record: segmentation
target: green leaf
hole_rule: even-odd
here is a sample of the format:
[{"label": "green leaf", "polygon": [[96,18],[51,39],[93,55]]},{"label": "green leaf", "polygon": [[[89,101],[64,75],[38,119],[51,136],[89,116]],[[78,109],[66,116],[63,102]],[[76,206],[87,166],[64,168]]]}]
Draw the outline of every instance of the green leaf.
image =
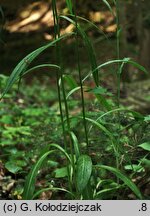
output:
[{"label": "green leaf", "polygon": [[[123,59],[115,60],[117,59],[109,61],[108,61],[102,64],[98,65],[98,67],[93,70],[92,73],[96,73],[95,72],[97,73],[97,70],[102,68],[111,64],[122,63],[127,63],[131,64],[140,70],[147,74],[148,74],[147,70],[142,66],[136,62],[132,60],[129,58],[125,58]],[[89,75],[90,77],[91,72]]]},{"label": "green leaf", "polygon": [[78,188],[79,192],[82,192],[84,190],[87,185],[91,175],[92,171],[92,163],[91,158],[87,155],[81,155],[78,159],[77,164],[76,178],[77,190]]},{"label": "green leaf", "polygon": [[70,14],[68,15],[78,19],[86,22],[91,26],[95,28],[100,34],[104,34],[102,35],[107,39],[108,39],[107,35],[103,32],[105,31],[102,31],[99,27],[89,20],[81,16],[77,16]]},{"label": "green leaf", "polygon": [[100,200],[104,199],[108,199],[104,197],[108,197],[110,200],[110,197],[115,196],[115,195],[117,192],[117,191],[120,187],[121,186],[117,186],[113,188],[109,188],[103,189],[99,191],[95,194],[94,199],[102,199]]},{"label": "green leaf", "polygon": [[11,135],[16,136],[16,135],[20,133],[20,134],[30,136],[31,135],[31,131],[32,131],[30,127],[28,126],[13,127],[9,127],[11,126],[5,128],[7,129],[4,131],[4,135],[8,135],[6,134]]},{"label": "green leaf", "polygon": [[144,167],[148,168],[149,170],[150,168],[150,160],[149,160],[145,158],[141,159],[140,161]]},{"label": "green leaf", "polygon": [[73,9],[72,0],[66,0],[66,3],[69,10],[72,15],[73,13]]},{"label": "green leaf", "polygon": [[49,145],[49,147],[53,147],[58,150],[62,152],[71,164],[71,159],[67,152],[60,146],[57,144],[53,144],[53,143]]},{"label": "green leaf", "polygon": [[144,118],[145,117],[141,114],[137,112],[131,110],[127,108],[123,107],[124,108],[120,108],[109,110],[111,111],[106,112],[97,118],[96,121],[98,121],[104,117],[111,114],[112,113],[120,111],[125,111],[131,113],[136,119],[140,119],[143,120]]},{"label": "green leaf", "polygon": [[76,155],[76,159],[78,159],[80,155],[80,150],[78,140],[75,134],[71,131],[70,134],[73,142],[75,154]]},{"label": "green leaf", "polygon": [[32,107],[28,108],[28,107],[24,109],[23,108],[22,113],[27,117],[35,117],[42,116],[42,114],[46,114],[45,115],[47,114],[47,110],[43,108],[39,108],[35,107],[36,108]]},{"label": "green leaf", "polygon": [[117,59],[113,60],[111,60],[106,62],[99,65],[98,66],[93,72],[94,74],[96,69],[100,69],[111,64],[121,63],[125,62],[126,63],[131,59],[129,58],[125,58],[123,59],[119,60],[121,59],[117,60],[119,59],[115,60]]},{"label": "green leaf", "polygon": [[67,176],[68,176],[68,171],[67,167],[61,167],[63,168],[59,168],[54,171],[55,175],[55,178],[63,178]]},{"label": "green leaf", "polygon": [[117,169],[109,166],[101,165],[96,165],[96,167],[104,169],[109,171],[116,175],[116,177],[122,180],[134,193],[138,198],[142,199],[142,195],[140,191],[136,185],[127,177],[123,174]]},{"label": "green leaf", "polygon": [[47,162],[48,166],[54,168],[58,167],[59,163],[55,161],[51,160],[48,160]]},{"label": "green leaf", "polygon": [[13,162],[17,163],[15,164],[21,167],[25,167],[27,165],[26,161],[22,160],[18,160],[18,159]]},{"label": "green leaf", "polygon": [[35,188],[36,177],[37,177],[38,172],[47,156],[50,154],[54,153],[54,150],[50,151],[49,151],[42,155],[36,163],[32,168],[26,179],[24,189],[23,195],[23,199],[28,200],[32,198]]},{"label": "green leaf", "polygon": [[99,102],[105,109],[110,111],[112,108],[112,106],[105,97],[99,94],[95,94],[96,97]]},{"label": "green leaf", "polygon": [[59,41],[69,36],[75,34],[73,33],[69,33],[71,34],[67,34],[60,37],[54,40],[46,45],[39,48],[35,50],[29,54],[19,62],[17,66],[15,67],[10,76],[6,84],[6,86],[4,90],[0,99],[2,99],[7,92],[9,91],[12,86],[16,81],[18,79],[26,73],[27,69],[34,59],[37,57],[44,51],[50,47],[53,46]]},{"label": "green leaf", "polygon": [[143,149],[149,151],[150,151],[150,142],[147,142],[143,143],[139,145],[138,146]]},{"label": "green leaf", "polygon": [[[60,67],[58,65],[52,64],[40,64],[42,65],[38,65],[31,68],[27,70],[22,74],[20,75],[23,76],[26,74],[39,69],[44,68],[52,68],[59,69],[60,71]],[[18,76],[18,78],[19,78],[19,77]]]},{"label": "green leaf", "polygon": [[133,164],[131,165],[127,165],[123,168],[125,168],[125,170],[130,170],[135,172],[139,172],[143,171],[143,167],[140,165]]},{"label": "green leaf", "polygon": [[[98,72],[97,64],[96,59],[95,53],[91,42],[89,38],[83,29],[78,23],[76,26],[76,22],[74,22],[74,20],[66,16],[60,16],[60,18],[62,18],[68,21],[74,25],[76,27],[78,28],[77,29],[82,38],[83,42],[85,43],[85,47],[86,47],[89,58],[89,59],[91,66],[93,76],[95,83],[98,86],[99,85]],[[94,74],[93,72],[94,70]]]},{"label": "green leaf", "polygon": [[116,0],[113,0],[114,5],[116,6]]},{"label": "green leaf", "polygon": [[67,190],[63,188],[53,187],[48,187],[50,188],[45,188],[38,191],[33,195],[32,199],[34,199],[38,196],[43,192],[48,191],[56,191],[57,192],[58,191],[65,192],[72,196],[74,198],[75,198],[74,194]]},{"label": "green leaf", "polygon": [[150,121],[150,115],[144,117],[144,121]]},{"label": "green leaf", "polygon": [[112,93],[108,92],[107,89],[99,86],[100,87],[96,87],[92,89],[87,90],[87,92],[90,92],[95,94],[104,95],[112,96]]},{"label": "green leaf", "polygon": [[[66,97],[67,100],[74,92],[75,92],[81,89],[81,86],[79,86],[74,88],[70,91],[69,92]],[[83,87],[84,89],[84,86]]]},{"label": "green leaf", "polygon": [[114,16],[114,13],[111,6],[107,0],[102,0],[111,12]]},{"label": "green leaf", "polygon": [[5,164],[5,168],[10,172],[14,174],[15,174],[19,171],[22,170],[22,167],[17,165],[15,162],[16,161],[9,161]]},{"label": "green leaf", "polygon": [[128,63],[132,64],[132,65],[142,71],[146,74],[148,74],[148,72],[143,66],[132,60],[129,60]]},{"label": "green leaf", "polygon": [[13,117],[10,115],[5,115],[1,117],[0,122],[6,124],[12,124],[13,122]]},{"label": "green leaf", "polygon": [[111,140],[115,141],[113,135],[106,127],[94,120],[90,118],[86,118],[88,117],[84,118],[89,122],[90,122],[94,125],[98,127],[98,128],[104,132],[105,132],[105,134],[111,138]]},{"label": "green leaf", "polygon": [[138,120],[144,120],[144,116],[140,113],[135,111],[130,110],[132,111],[128,111],[131,112],[135,119]]},{"label": "green leaf", "polygon": [[70,75],[63,75],[63,79],[66,80],[66,81],[72,90],[73,89],[75,88],[78,87],[78,85],[75,79]]},{"label": "green leaf", "polygon": [[0,5],[0,13],[2,20],[5,20],[5,18],[2,7]]}]

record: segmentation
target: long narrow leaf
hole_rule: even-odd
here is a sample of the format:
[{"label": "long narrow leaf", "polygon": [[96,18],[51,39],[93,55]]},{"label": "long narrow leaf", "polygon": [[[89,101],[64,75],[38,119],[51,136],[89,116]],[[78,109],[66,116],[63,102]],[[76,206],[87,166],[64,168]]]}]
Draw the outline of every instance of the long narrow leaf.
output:
[{"label": "long narrow leaf", "polygon": [[78,159],[80,155],[80,150],[78,140],[75,134],[71,131],[70,134],[73,141],[74,149],[76,157],[76,159]]},{"label": "long narrow leaf", "polygon": [[[96,59],[94,50],[92,46],[92,44],[90,40],[83,29],[81,28],[79,24],[78,23],[77,28],[84,42],[88,53],[89,59],[91,66],[92,71],[94,71],[93,76],[95,83],[98,87],[99,84],[98,77],[98,71]],[[62,18],[68,21],[74,25],[75,27],[76,25],[77,24],[73,21],[74,20],[66,16],[60,16],[60,18]]]},{"label": "long narrow leaf", "polygon": [[111,188],[107,188],[99,191],[97,192],[96,193],[94,197],[94,199],[102,199],[107,193],[108,195],[106,196],[110,197],[110,194],[114,192],[117,193],[116,191],[121,187],[119,186],[118,186]]},{"label": "long narrow leaf", "polygon": [[66,0],[66,3],[69,10],[72,15],[73,13],[73,9],[72,0]]},{"label": "long narrow leaf", "polygon": [[32,200],[39,196],[42,192],[51,191],[58,191],[65,192],[69,194],[73,197],[75,197],[74,194],[67,190],[63,188],[53,187],[48,187],[50,188],[45,188],[38,191],[33,195]]},{"label": "long narrow leaf", "polygon": [[95,95],[97,99],[100,103],[101,104],[103,104],[101,105],[107,109],[105,110],[111,110],[112,108],[112,106],[110,105],[105,97],[106,96],[98,95],[100,94],[95,94]]},{"label": "long narrow leaf", "polygon": [[86,120],[90,122],[94,125],[96,126],[101,130],[108,136],[113,140],[114,140],[114,138],[112,134],[106,127],[94,120],[86,117]]},{"label": "long narrow leaf", "polygon": [[31,68],[22,73],[19,77],[17,76],[15,80],[14,81],[14,82],[21,78],[25,75],[31,72],[35,71],[39,69],[46,68],[52,68],[59,69],[60,71],[60,67],[58,65],[52,64],[40,64],[42,65],[38,65]]},{"label": "long narrow leaf", "polygon": [[114,13],[111,6],[107,0],[102,0],[108,8],[113,15],[114,15]]},{"label": "long narrow leaf", "polygon": [[127,177],[123,174],[117,169],[110,166],[100,165],[96,165],[96,167],[104,169],[109,171],[116,175],[116,177],[122,180],[134,193],[138,198],[142,199],[142,195],[140,191],[136,185]]},{"label": "long narrow leaf", "polygon": [[0,13],[3,23],[5,19],[5,18],[3,10],[1,6],[0,7]]},{"label": "long narrow leaf", "polygon": [[129,63],[133,65],[135,67],[142,71],[146,74],[148,74],[148,72],[143,66],[132,60],[130,60],[126,63]]},{"label": "long narrow leaf", "polygon": [[[99,27],[89,20],[85,18],[80,16],[76,16],[77,19],[82,20],[86,22],[96,29],[99,33],[103,34],[106,39],[108,39],[107,35],[102,31]],[[69,14],[68,15],[68,16],[75,17],[75,15]]]},{"label": "long narrow leaf", "polygon": [[148,73],[146,69],[141,65],[134,61],[129,58],[125,58],[123,59],[115,60],[117,59],[109,61],[99,65],[94,71],[91,72],[94,73],[96,72],[97,74],[97,69],[101,69],[103,67],[107,66],[111,64],[120,63],[127,63],[131,64],[140,70],[147,74]]},{"label": "long narrow leaf", "polygon": [[[69,92],[66,97],[67,100],[74,92],[75,92],[81,89],[81,86],[79,86],[74,88],[70,91]],[[84,86],[83,87],[84,89]]]},{"label": "long narrow leaf", "polygon": [[[103,96],[99,94],[95,94],[95,95],[97,99],[107,110],[111,110],[111,106],[107,101],[104,96]],[[67,94],[66,99],[68,99],[72,94],[81,89],[81,88],[82,87],[78,86],[74,88]],[[83,85],[83,89],[86,89],[88,87],[84,86]]]},{"label": "long narrow leaf", "polygon": [[49,147],[53,147],[57,149],[63,153],[69,161],[71,164],[71,159],[67,152],[60,146],[57,144],[50,144]]},{"label": "long narrow leaf", "polygon": [[112,113],[120,111],[125,111],[130,113],[135,117],[139,118],[140,119],[144,119],[144,116],[141,114],[137,112],[131,110],[127,108],[123,107],[124,108],[118,108],[111,110],[107,112],[106,112],[97,118],[96,121],[98,121],[102,119],[104,117]]},{"label": "long narrow leaf", "polygon": [[23,73],[22,72],[21,76],[27,75],[26,74],[39,69],[46,68],[50,68],[59,69],[60,71],[60,66],[53,64],[40,64],[42,65],[38,65],[31,68],[27,70]]},{"label": "long narrow leaf", "polygon": [[33,60],[37,57],[44,51],[50,47],[54,45],[59,41],[69,36],[74,34],[75,33],[72,33],[64,35],[57,39],[56,39],[53,41],[44,46],[41,47],[35,50],[29,54],[18,63],[18,64],[12,72],[6,84],[6,86],[2,94],[1,98],[5,97],[4,96],[9,90],[15,82],[19,77],[20,76],[22,76],[22,73],[23,75]]},{"label": "long narrow leaf", "polygon": [[47,156],[50,154],[54,153],[54,150],[50,150],[52,151],[49,151],[42,155],[33,167],[28,175],[26,180],[25,183],[23,195],[23,199],[28,200],[32,198],[35,188],[35,183],[38,172]]},{"label": "long narrow leaf", "polygon": [[63,79],[67,82],[71,89],[76,88],[78,85],[75,79],[70,75],[63,75]]}]

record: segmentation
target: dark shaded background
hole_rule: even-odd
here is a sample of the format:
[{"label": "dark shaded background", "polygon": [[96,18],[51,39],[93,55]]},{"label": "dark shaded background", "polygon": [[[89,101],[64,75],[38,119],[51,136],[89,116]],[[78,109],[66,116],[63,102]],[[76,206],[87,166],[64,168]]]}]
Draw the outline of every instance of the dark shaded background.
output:
[{"label": "dark shaded background", "polygon": [[[10,0],[1,0],[0,3],[3,14],[1,17],[1,28],[0,39],[1,37],[0,50],[1,55],[0,60],[0,71],[5,74],[9,74],[18,62],[30,52],[42,45],[53,39],[53,24],[51,6],[51,1],[49,0],[36,1],[30,0],[16,0],[15,2]],[[139,0],[137,1],[133,0],[131,1],[120,1],[120,7],[119,11],[120,15],[120,24],[122,31],[120,40],[121,52],[121,57],[131,57],[136,60],[148,70],[150,69],[150,62],[149,58],[150,50],[150,14],[149,10],[150,6],[150,1],[146,0],[143,1]],[[116,26],[114,17],[102,1],[93,1],[87,0],[85,1],[81,0],[77,2],[77,10],[78,14],[92,21],[106,34],[109,39],[109,41],[105,39],[105,37],[97,31],[84,23],[83,26],[85,28],[92,41],[96,51],[98,62],[103,62],[116,57]],[[75,60],[73,55],[74,49],[74,41],[70,40],[63,44],[64,61],[69,68],[75,67],[74,64]],[[123,77],[123,80],[129,82],[133,79],[147,79],[147,76],[137,72],[131,67],[126,68],[126,73]],[[52,49],[41,56],[38,60],[38,62],[55,62],[55,56]],[[59,12],[65,14],[69,13],[64,0],[59,0],[58,3]],[[74,30],[72,26],[61,20],[61,32],[64,33]],[[82,62],[86,65],[88,60],[84,54],[85,50],[81,43],[81,53],[80,57]],[[115,8],[112,2],[112,6],[115,12]]]}]

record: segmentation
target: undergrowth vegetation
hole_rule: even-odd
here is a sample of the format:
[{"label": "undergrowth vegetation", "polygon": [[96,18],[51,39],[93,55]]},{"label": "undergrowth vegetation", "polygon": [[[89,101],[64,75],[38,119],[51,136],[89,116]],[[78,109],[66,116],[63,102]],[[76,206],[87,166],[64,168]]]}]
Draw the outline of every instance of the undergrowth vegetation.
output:
[{"label": "undergrowth vegetation", "polygon": [[[121,30],[119,24],[119,18],[118,9],[115,14],[108,1],[103,1],[116,18],[117,28],[116,58],[102,64],[98,64],[92,43],[89,37],[80,23],[87,22],[94,28],[97,28],[94,24],[84,18],[77,16],[75,1],[69,0],[65,0],[68,7],[68,15],[59,15],[57,8],[56,1],[52,0],[52,5],[54,24],[54,40],[43,46],[35,50],[20,61],[8,78],[1,75],[0,89],[4,89],[1,96],[1,117],[0,121],[1,133],[1,160],[5,165],[5,169],[11,173],[16,178],[20,178],[22,182],[16,182],[16,187],[14,188],[10,198],[17,199],[35,199],[39,198],[52,199],[141,199],[148,199],[149,195],[145,189],[148,187],[149,169],[150,162],[149,157],[150,145],[149,140],[150,136],[149,131],[149,126],[150,116],[146,116],[125,107],[120,104],[120,93],[121,77],[124,65],[131,64],[143,72],[147,73],[146,69],[133,60],[127,57],[120,59],[120,50],[119,43]],[[75,39],[75,47],[77,72],[66,71],[63,65],[62,43],[69,38]],[[101,84],[101,78],[102,68],[106,68],[109,66],[113,67],[117,70],[114,75],[117,81],[117,92],[115,94],[105,88]],[[29,86],[21,79],[28,73],[45,68],[52,70],[55,77],[55,84],[52,85],[49,77],[40,83],[40,80],[34,80]],[[39,56],[47,49],[55,49],[56,53],[56,62],[29,67],[33,60]],[[89,70],[83,77],[79,47],[81,43],[85,45],[86,51],[85,55],[88,55],[89,61]],[[64,35],[60,35],[60,20],[63,20],[74,25],[74,31]],[[118,1],[113,0],[117,9],[118,7]],[[92,86],[88,84],[92,82]]]}]

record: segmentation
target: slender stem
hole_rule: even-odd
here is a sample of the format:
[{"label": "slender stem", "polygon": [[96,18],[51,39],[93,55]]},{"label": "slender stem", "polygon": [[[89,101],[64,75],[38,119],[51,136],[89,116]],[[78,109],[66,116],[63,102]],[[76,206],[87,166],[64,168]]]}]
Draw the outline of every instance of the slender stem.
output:
[{"label": "slender stem", "polygon": [[[62,87],[62,91],[63,97],[65,108],[66,115],[67,125],[67,129],[69,133],[70,129],[70,125],[69,114],[68,105],[67,103],[65,90],[63,76],[63,69],[61,50],[60,46],[60,45],[56,47],[58,47],[58,51],[59,61],[61,66],[60,73],[60,78]],[[55,12],[57,31],[57,35],[59,39],[60,36],[60,31],[59,24],[59,20],[57,12],[56,3],[55,6]]]},{"label": "slender stem", "polygon": [[[56,44],[56,50],[57,60],[60,66],[60,70],[58,74],[57,72],[57,84],[58,94],[59,104],[61,119],[62,126],[64,139],[64,145],[66,152],[67,150],[67,133],[70,132],[70,124],[69,115],[68,106],[66,98],[64,83],[63,76],[63,70],[61,50],[60,44],[58,41]],[[56,3],[56,0],[52,0],[52,6],[54,21],[54,27],[55,39],[60,37],[59,16],[58,18]],[[67,130],[66,132],[65,125],[64,117],[63,113],[62,106],[61,94],[61,90],[62,90],[63,100],[65,107],[65,115],[67,122]],[[71,178],[70,171],[69,167],[67,165],[68,177],[69,183],[69,187],[71,192],[73,191],[72,186],[72,182]],[[72,159],[72,164],[74,159],[73,156],[73,149],[71,139],[69,139],[70,148]],[[59,79],[61,80],[61,84],[62,88],[60,88]]]},{"label": "slender stem", "polygon": [[[119,13],[119,0],[117,0],[115,1],[116,5],[116,16],[117,32],[116,48],[117,50],[117,58],[119,61],[120,57],[120,28]],[[120,86],[121,78],[120,73],[121,75],[120,70],[120,63],[118,63],[117,74],[117,105],[119,109],[120,107]],[[117,149],[116,147],[117,151],[116,162],[117,168],[119,168],[119,153],[120,137],[120,126],[121,128],[120,121],[120,110],[118,110],[118,134],[119,132],[117,142]]]},{"label": "slender stem", "polygon": [[[117,56],[118,61],[120,58],[120,30],[119,15],[119,4],[118,0],[116,0],[116,17],[117,31],[117,35],[116,39],[117,38],[116,42]],[[119,109],[120,104],[119,99],[120,101],[120,96],[118,95],[120,95],[119,91],[120,87],[120,72],[119,74],[120,63],[118,63],[117,76],[117,87],[119,87],[117,95],[119,96],[117,96],[118,102],[117,100],[118,107]]]},{"label": "slender stem", "polygon": [[79,48],[79,42],[78,27],[77,17],[76,8],[76,2],[75,0],[73,5],[74,7],[75,25],[76,23],[76,44],[75,49],[76,47],[77,63],[78,67],[79,79],[80,84],[81,96],[82,109],[83,121],[84,128],[85,134],[85,138],[87,145],[87,149],[88,147],[89,142],[88,139],[87,125],[86,118],[86,113],[85,108],[84,93],[82,80],[81,67],[80,63]]},{"label": "slender stem", "polygon": [[[67,142],[67,134],[68,133],[70,137],[70,134],[70,130],[71,132],[70,123],[69,112],[68,105],[66,97],[64,82],[63,75],[64,67],[63,69],[62,58],[60,43],[57,47],[57,53],[60,65],[61,65],[60,73],[60,77],[62,89],[63,99],[65,107],[65,115],[67,123],[67,133],[66,131],[65,132],[65,138]],[[59,39],[60,36],[59,19],[58,17],[56,5],[55,3],[55,12],[57,31],[57,35]],[[71,153],[72,164],[74,164],[74,155],[72,142],[71,138],[69,137],[70,155]],[[67,151],[67,144],[65,148]],[[62,123],[63,125],[64,128],[64,123],[65,121]],[[59,83],[58,84],[59,86]],[[69,172],[68,173],[69,175]]]},{"label": "slender stem", "polygon": [[[67,142],[65,130],[64,124],[64,120],[62,108],[61,93],[61,91],[59,83],[60,74],[58,73],[61,73],[57,71],[57,89],[58,93],[59,107],[60,112],[61,122],[63,133],[64,143],[65,149],[67,148],[67,144],[66,144]],[[53,13],[54,25],[54,37],[56,40],[57,36],[57,27],[56,18],[56,14],[55,9],[56,11],[55,3],[56,2],[52,0],[52,9]],[[56,58],[58,55],[58,42],[56,45]],[[57,61],[59,60],[57,57]],[[60,63],[59,61],[58,64]]]},{"label": "slender stem", "polygon": [[117,31],[117,59],[120,59],[120,38],[119,37],[120,27],[119,12],[119,2],[120,1],[116,0],[116,17]]},{"label": "slender stem", "polygon": [[[120,1],[116,0],[116,16],[117,32],[117,39],[116,43],[117,53],[117,58],[119,61],[120,57],[120,27],[119,12],[119,2]],[[118,63],[117,76],[117,103],[119,109],[120,106],[120,84],[121,80],[120,73],[120,63]]]}]

